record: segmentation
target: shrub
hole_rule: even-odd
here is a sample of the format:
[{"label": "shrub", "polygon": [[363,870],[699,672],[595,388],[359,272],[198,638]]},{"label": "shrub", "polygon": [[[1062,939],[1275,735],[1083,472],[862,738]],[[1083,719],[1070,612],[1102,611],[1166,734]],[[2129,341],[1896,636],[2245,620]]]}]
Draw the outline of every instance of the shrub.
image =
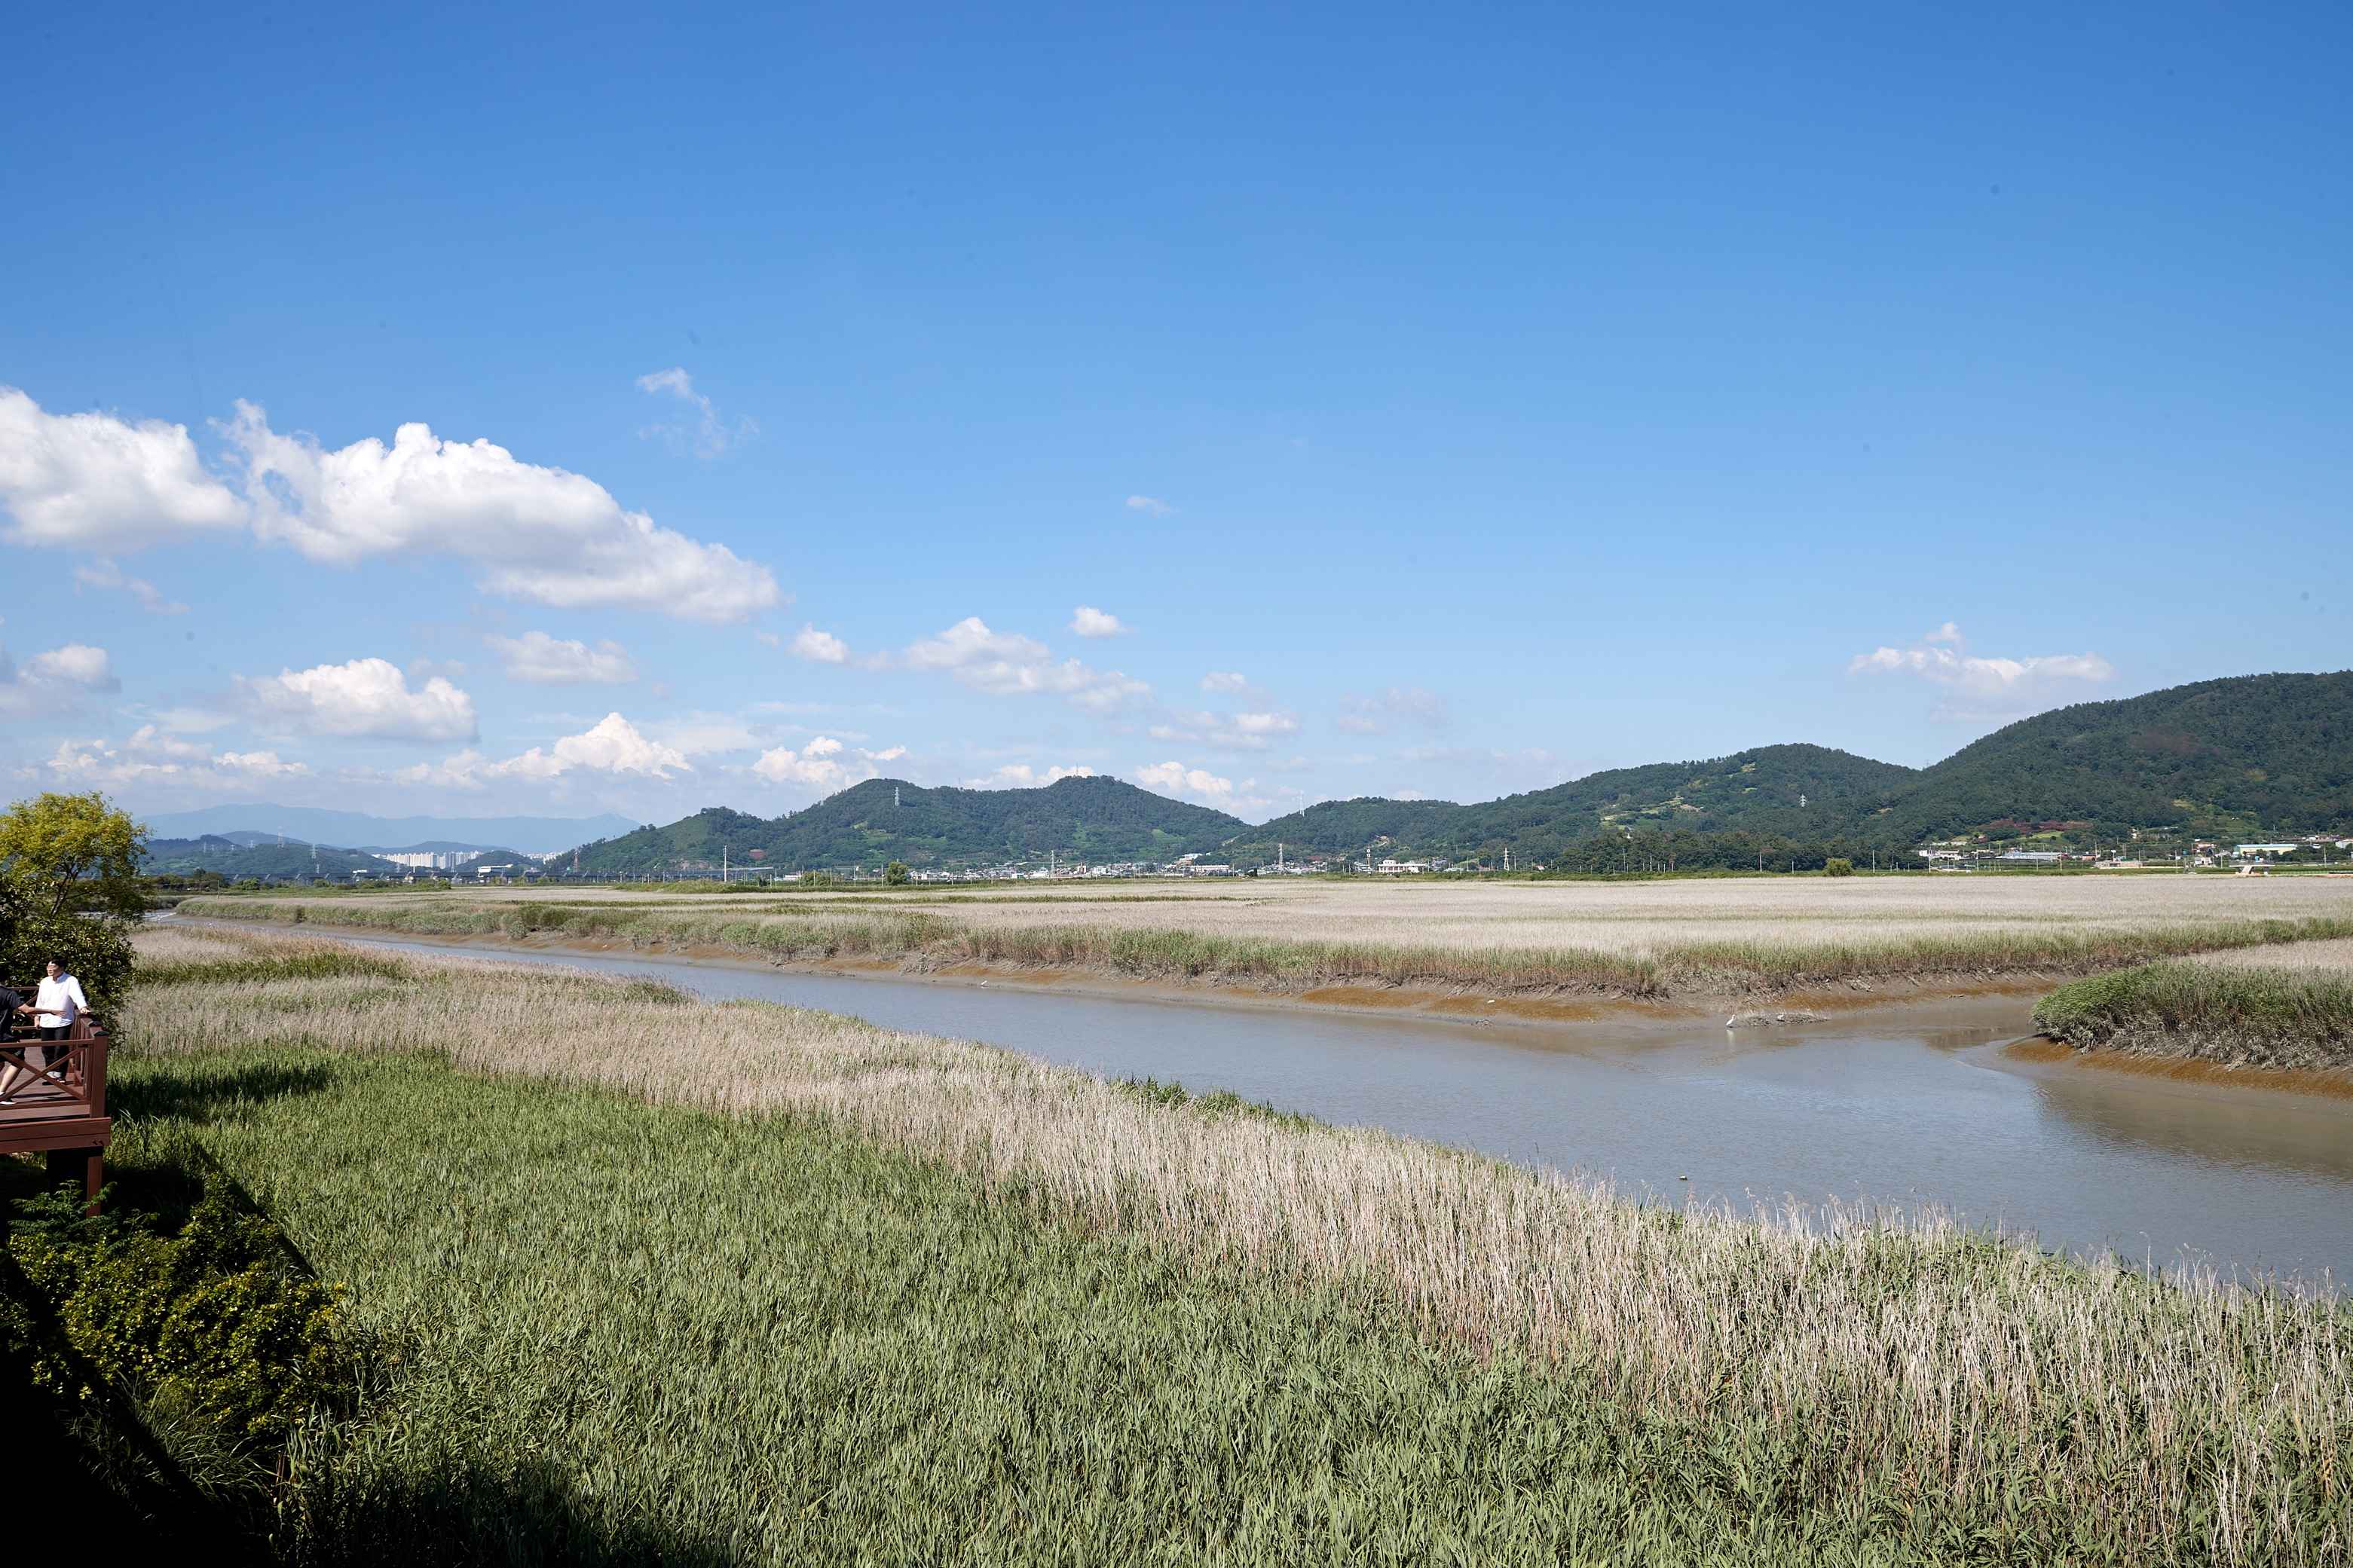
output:
[{"label": "shrub", "polygon": [[1831,877],[1847,877],[1854,875],[1854,868],[1851,859],[1843,858],[1831,858],[1825,862],[1824,874]]},{"label": "shrub", "polygon": [[[176,1234],[161,1234],[142,1220],[84,1219],[69,1188],[22,1202],[7,1247],[27,1279],[49,1300],[69,1345],[105,1383],[180,1419],[199,1421],[233,1443],[280,1440],[295,1421],[313,1408],[345,1406],[356,1393],[364,1363],[360,1342],[345,1324],[341,1289],[307,1276],[268,1219],[240,1212],[217,1192],[202,1196]],[[43,1363],[33,1369],[36,1384],[68,1400],[90,1398],[68,1367]]]}]

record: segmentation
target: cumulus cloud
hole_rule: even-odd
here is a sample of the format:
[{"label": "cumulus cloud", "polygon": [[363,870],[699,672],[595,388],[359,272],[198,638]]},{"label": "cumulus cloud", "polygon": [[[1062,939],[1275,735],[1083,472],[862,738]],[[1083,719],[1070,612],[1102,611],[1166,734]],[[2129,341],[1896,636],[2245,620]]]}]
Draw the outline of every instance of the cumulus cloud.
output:
[{"label": "cumulus cloud", "polygon": [[189,605],[171,600],[148,581],[126,575],[111,559],[100,558],[90,563],[76,567],[74,575],[77,585],[103,590],[119,590],[130,594],[146,613],[160,615],[176,615],[187,613]]},{"label": "cumulus cloud", "polygon": [[791,643],[790,651],[795,657],[816,662],[837,664],[844,663],[849,657],[849,647],[841,638],[806,624]]},{"label": "cumulus cloud", "polygon": [[998,696],[1046,692],[1062,695],[1073,704],[1097,712],[1117,709],[1149,694],[1149,685],[1115,670],[1098,670],[1076,659],[1054,660],[1045,646],[1021,634],[994,632],[977,616],[969,616],[933,637],[912,644],[901,658],[910,668],[944,673],[969,688]]},{"label": "cumulus cloud", "polygon": [[238,790],[310,776],[307,764],[286,761],[271,751],[215,752],[144,726],[119,749],[100,740],[64,740],[46,762],[20,770],[20,776],[40,779],[68,788],[106,786],[180,787],[214,791]]},{"label": "cumulus cloud", "polygon": [[1211,671],[1204,675],[1199,685],[1204,692],[1240,694],[1250,692],[1252,689],[1246,676],[1237,671]]},{"label": "cumulus cloud", "polygon": [[1171,504],[1159,499],[1141,494],[1133,494],[1126,498],[1124,504],[1127,509],[1155,516],[1165,516],[1175,512],[1176,509]]},{"label": "cumulus cloud", "polygon": [[0,717],[25,717],[46,709],[58,711],[88,694],[115,692],[121,689],[106,650],[76,642],[33,656],[20,667],[4,649],[0,649]]},{"label": "cumulus cloud", "polygon": [[621,645],[607,639],[591,647],[583,641],[558,639],[544,631],[533,630],[517,638],[491,635],[484,640],[501,655],[507,677],[533,685],[624,684],[638,678],[633,663]]},{"label": "cumulus cloud", "polygon": [[1345,733],[1383,733],[1400,723],[1432,730],[1446,727],[1451,718],[1444,698],[1418,686],[1397,686],[1370,696],[1353,694],[1344,697],[1335,727]]},{"label": "cumulus cloud", "polygon": [[1277,740],[1295,733],[1301,726],[1296,715],[1287,711],[1272,710],[1219,713],[1205,710],[1170,714],[1166,721],[1150,726],[1151,738],[1166,742],[1198,744],[1229,751],[1263,751]]},{"label": "cumulus cloud", "polygon": [[882,752],[859,752],[855,761],[844,760],[845,745],[838,739],[819,734],[799,748],[779,747],[764,752],[750,768],[754,775],[772,784],[799,785],[831,793],[878,774],[874,762],[892,760],[903,753],[903,749],[895,747]]},{"label": "cumulus cloud", "polygon": [[2017,658],[1972,655],[1957,626],[1949,620],[1909,648],[1882,646],[1850,659],[1849,674],[1904,674],[1926,680],[1947,693],[1933,713],[1936,718],[1966,721],[2021,716],[2063,702],[2114,678],[2114,667],[2097,653],[2058,654]]},{"label": "cumulus cloud", "polygon": [[576,770],[668,779],[673,770],[692,771],[685,754],[675,747],[649,739],[616,710],[583,733],[561,738],[546,750],[535,747],[485,770],[495,776],[549,780]]},{"label": "cumulus cloud", "polygon": [[433,676],[413,689],[400,668],[383,658],[364,658],[338,665],[323,665],[261,679],[238,678],[238,688],[248,705],[267,723],[316,735],[436,741],[471,739],[476,732],[476,714],[470,697],[443,677]]},{"label": "cumulus cloud", "polygon": [[1189,796],[1200,802],[1222,806],[1234,796],[1235,787],[1232,781],[1198,768],[1189,768],[1178,762],[1171,761],[1139,768],[1131,774],[1134,782],[1145,788],[1170,796]]},{"label": "cumulus cloud", "polygon": [[1113,615],[1091,605],[1080,605],[1075,608],[1069,629],[1081,637],[1091,638],[1106,638],[1123,635],[1131,630]]},{"label": "cumulus cloud", "polygon": [[236,493],[206,470],[186,426],[152,420],[134,423],[106,413],[51,415],[19,389],[0,387],[0,506],[8,515],[7,541],[15,544],[125,550],[166,540],[209,536],[239,530],[247,521],[247,509]]},{"label": "cumulus cloud", "polygon": [[522,462],[491,441],[441,441],[422,423],[399,426],[390,447],[372,437],[330,451],[307,436],[275,433],[260,407],[241,400],[222,432],[235,451],[242,495],[206,471],[185,426],[101,414],[50,415],[16,389],[0,389],[0,499],[11,543],[111,550],[222,535],[243,528],[324,564],[345,565],[390,554],[440,554],[475,562],[485,591],[566,608],[629,607],[710,622],[730,622],[783,600],[769,569],[656,524],[584,476]]},{"label": "cumulus cloud", "polygon": [[31,684],[78,688],[83,690],[111,692],[120,690],[120,682],[112,672],[110,657],[105,649],[76,642],[32,657],[25,663],[21,679]]},{"label": "cumulus cloud", "polygon": [[579,474],[522,462],[489,440],[443,441],[421,422],[399,426],[390,447],[372,437],[330,451],[308,437],[273,432],[261,407],[241,400],[226,433],[243,456],[247,492],[258,536],[290,546],[312,561],[341,566],[396,552],[448,554],[478,562],[484,590],[562,608],[635,608],[712,623],[730,622],[778,603],[782,595],[767,568],[743,560],[723,545],[701,543],[624,508],[602,487]]},{"label": "cumulus cloud", "polygon": [[690,374],[682,367],[673,367],[638,377],[635,384],[642,393],[677,399],[698,410],[699,417],[693,425],[659,424],[641,428],[640,437],[660,438],[680,448],[692,451],[698,458],[710,458],[722,455],[731,445],[757,434],[758,426],[747,416],[731,426],[721,418],[711,397],[696,392]]}]

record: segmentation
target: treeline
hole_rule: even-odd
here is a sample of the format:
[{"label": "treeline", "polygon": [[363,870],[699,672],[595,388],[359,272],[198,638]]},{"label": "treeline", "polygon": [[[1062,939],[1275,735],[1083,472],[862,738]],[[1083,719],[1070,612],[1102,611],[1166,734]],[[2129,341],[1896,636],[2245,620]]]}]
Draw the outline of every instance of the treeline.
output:
[{"label": "treeline", "polygon": [[1922,870],[1926,863],[1910,848],[1851,836],[1802,839],[1736,831],[1721,833],[1676,832],[1643,834],[1596,833],[1566,844],[1546,864],[1545,876],[1651,875],[1714,870],[1787,872],[1821,871],[1834,859],[1844,860],[1858,870]]}]

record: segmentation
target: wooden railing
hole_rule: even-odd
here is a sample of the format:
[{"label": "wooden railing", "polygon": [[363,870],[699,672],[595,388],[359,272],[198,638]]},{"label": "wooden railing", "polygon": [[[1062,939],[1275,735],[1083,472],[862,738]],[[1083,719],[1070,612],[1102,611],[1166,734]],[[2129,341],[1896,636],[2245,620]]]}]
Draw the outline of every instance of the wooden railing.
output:
[{"label": "wooden railing", "polygon": [[15,1078],[14,1068],[30,1076],[13,1095],[19,1106],[57,1100],[60,1109],[77,1116],[104,1117],[108,1036],[90,1014],[79,1014],[63,1040],[44,1040],[36,1033],[11,1033],[0,1046],[0,1078]]},{"label": "wooden railing", "polygon": [[0,1108],[0,1154],[44,1152],[51,1177],[77,1179],[86,1194],[88,1211],[95,1215],[104,1177],[103,1154],[111,1139],[111,1121],[105,1110],[108,1035],[92,1015],[79,1014],[63,1039],[45,1040],[35,1031],[9,1030],[0,1040],[0,1069],[19,1081],[11,1089],[10,1104]]}]

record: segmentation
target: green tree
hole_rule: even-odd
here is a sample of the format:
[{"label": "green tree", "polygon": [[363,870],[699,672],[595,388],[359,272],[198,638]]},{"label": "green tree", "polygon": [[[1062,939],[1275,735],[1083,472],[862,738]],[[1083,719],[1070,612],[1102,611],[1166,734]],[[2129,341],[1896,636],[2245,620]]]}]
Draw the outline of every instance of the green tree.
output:
[{"label": "green tree", "polygon": [[30,801],[19,801],[0,817],[0,874],[17,886],[20,897],[46,903],[55,914],[80,909],[132,919],[144,910],[138,872],[145,838],[143,827],[125,813],[110,806],[101,793],[78,795],[45,793]]},{"label": "green tree", "polygon": [[121,994],[132,970],[131,931],[144,904],[138,871],[145,835],[140,825],[94,793],[77,795],[48,794],[16,805],[0,816],[0,980],[21,981],[39,975],[46,961],[56,958],[78,973],[94,1005],[102,1006]]},{"label": "green tree", "polygon": [[904,861],[892,860],[884,869],[884,881],[892,886],[905,885],[911,881],[912,875]]},{"label": "green tree", "polygon": [[1827,859],[1824,866],[1824,875],[1831,877],[1847,877],[1854,875],[1854,868],[1850,858],[1834,857]]}]

